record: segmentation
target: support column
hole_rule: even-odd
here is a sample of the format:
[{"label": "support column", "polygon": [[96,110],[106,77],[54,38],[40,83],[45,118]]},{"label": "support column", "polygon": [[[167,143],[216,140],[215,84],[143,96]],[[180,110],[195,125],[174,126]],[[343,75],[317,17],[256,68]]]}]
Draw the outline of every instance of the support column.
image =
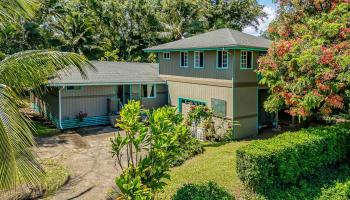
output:
[{"label": "support column", "polygon": [[62,104],[61,95],[61,91],[65,88],[63,87],[59,89],[59,120],[58,118],[59,122],[58,123],[59,129],[63,129],[62,126],[62,122],[61,124],[62,118]]}]

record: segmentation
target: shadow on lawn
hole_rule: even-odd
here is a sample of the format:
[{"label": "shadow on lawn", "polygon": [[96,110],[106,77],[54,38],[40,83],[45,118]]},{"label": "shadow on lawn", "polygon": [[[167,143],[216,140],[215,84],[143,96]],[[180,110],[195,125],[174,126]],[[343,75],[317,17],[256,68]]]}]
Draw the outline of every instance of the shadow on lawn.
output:
[{"label": "shadow on lawn", "polygon": [[203,147],[219,147],[225,145],[229,143],[232,143],[230,142],[215,142],[211,143],[203,143]]},{"label": "shadow on lawn", "polygon": [[272,191],[268,191],[267,194],[258,194],[259,197],[255,198],[258,199],[285,200],[287,199],[294,200],[300,199],[307,200],[317,200],[322,196],[322,200],[327,199],[328,195],[323,196],[326,193],[334,193],[333,189],[334,190],[338,190],[336,183],[344,183],[350,181],[350,160],[346,160],[342,162],[332,166],[326,169],[322,169],[315,171],[315,175],[304,179],[297,185],[283,188],[279,188]]}]

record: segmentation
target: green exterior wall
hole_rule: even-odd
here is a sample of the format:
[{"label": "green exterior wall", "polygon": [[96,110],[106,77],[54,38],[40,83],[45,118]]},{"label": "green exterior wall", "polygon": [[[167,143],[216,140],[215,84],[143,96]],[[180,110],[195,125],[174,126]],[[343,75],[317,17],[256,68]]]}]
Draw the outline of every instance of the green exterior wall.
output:
[{"label": "green exterior wall", "polygon": [[[252,63],[253,69],[241,69],[241,50],[235,49],[229,50],[228,65],[228,69],[217,69],[216,64],[217,60],[215,52],[221,48],[204,51],[204,69],[198,69],[194,68],[194,51],[189,51],[189,68],[183,68],[179,66],[180,56],[179,51],[171,51],[169,60],[163,59],[162,51],[158,53],[159,59],[159,69],[160,75],[166,79],[169,89],[169,104],[175,106],[180,106],[177,99],[182,98],[194,99],[205,102],[211,108],[211,98],[223,100],[226,102],[226,111],[227,117],[237,121],[241,124],[235,128],[234,133],[237,139],[245,138],[257,135],[258,131],[258,85],[257,74],[253,71],[257,69],[257,60],[259,55],[260,49],[243,49],[246,50],[251,50],[253,53]],[[192,82],[185,78],[195,78]],[[221,83],[225,80],[225,84]],[[228,81],[230,84],[226,85]]]},{"label": "green exterior wall", "polygon": [[220,79],[231,80],[232,78],[233,70],[232,66],[233,60],[233,54],[235,52],[231,49],[228,53],[228,69],[217,69],[216,57],[217,57],[217,50],[213,50],[209,51],[204,51],[204,68],[194,68],[194,52],[189,50],[188,54],[189,60],[189,65],[186,69],[185,67],[180,67],[180,52],[170,52],[170,59],[163,59],[163,53],[158,53],[159,61],[159,74],[164,75],[171,75],[188,77],[205,78]]},{"label": "green exterior wall", "polygon": [[[117,85],[111,85],[109,86],[83,86],[78,90],[73,90],[61,89],[61,98],[59,101],[59,89],[55,87],[50,87],[53,92],[44,94],[44,98],[40,99],[36,97],[32,97],[32,107],[36,110],[42,113],[56,125],[59,129],[66,129],[99,125],[106,125],[110,123],[107,108],[107,99],[111,99],[112,103],[112,110],[117,110],[117,103],[112,100],[117,98]],[[140,84],[134,84],[133,86],[125,85],[123,90],[126,101],[131,98],[137,100],[141,100],[143,107],[148,109],[156,108],[167,104],[168,99],[167,84],[156,84],[156,98],[140,98]],[[76,118],[79,112],[87,113],[87,117],[80,121]],[[59,104],[61,104],[61,122],[59,119]]]}]

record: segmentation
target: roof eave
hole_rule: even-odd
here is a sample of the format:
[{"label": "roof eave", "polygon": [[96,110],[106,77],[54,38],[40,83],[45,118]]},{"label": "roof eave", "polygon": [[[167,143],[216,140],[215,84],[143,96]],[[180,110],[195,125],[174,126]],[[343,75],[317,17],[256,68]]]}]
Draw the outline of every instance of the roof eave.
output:
[{"label": "roof eave", "polygon": [[82,83],[50,83],[45,85],[48,87],[53,87],[70,86],[105,86],[122,85],[126,85],[143,84],[150,84],[148,83],[157,84],[166,84],[166,82],[164,81],[144,81],[140,82],[102,82]]},{"label": "roof eave", "polygon": [[201,51],[208,50],[221,50],[225,49],[227,50],[231,49],[244,50],[264,51],[268,50],[268,47],[262,47],[244,46],[226,46],[221,47],[201,47],[187,48],[165,49],[167,48],[159,49],[150,49],[152,48],[145,49],[142,51],[150,53],[155,52],[173,52],[182,51],[186,51],[203,50]]}]

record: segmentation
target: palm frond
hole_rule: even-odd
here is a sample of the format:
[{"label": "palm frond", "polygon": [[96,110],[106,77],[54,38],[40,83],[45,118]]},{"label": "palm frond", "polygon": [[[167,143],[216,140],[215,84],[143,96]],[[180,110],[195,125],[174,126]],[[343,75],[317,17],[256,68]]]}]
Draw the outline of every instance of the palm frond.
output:
[{"label": "palm frond", "polygon": [[17,103],[19,99],[11,89],[3,85],[0,85],[0,162],[0,194],[5,191],[14,189],[19,183],[34,184],[38,184],[43,174],[43,169],[37,160],[32,148],[35,144],[30,124],[27,118],[20,113]]},{"label": "palm frond", "polygon": [[39,8],[40,2],[39,0],[0,0],[0,25],[9,24],[17,24],[19,23],[19,19],[20,17],[27,18],[32,18],[34,15],[35,11]]},{"label": "palm frond", "polygon": [[28,89],[37,88],[47,83],[49,78],[59,76],[63,72],[67,72],[74,68],[80,71],[84,79],[86,76],[87,68],[96,69],[88,61],[85,57],[74,53],[68,52],[63,52],[43,50],[37,50],[33,51],[26,51],[14,54],[5,58],[5,59],[0,62],[0,83],[4,84],[11,87],[15,91],[19,94],[21,94]]}]

